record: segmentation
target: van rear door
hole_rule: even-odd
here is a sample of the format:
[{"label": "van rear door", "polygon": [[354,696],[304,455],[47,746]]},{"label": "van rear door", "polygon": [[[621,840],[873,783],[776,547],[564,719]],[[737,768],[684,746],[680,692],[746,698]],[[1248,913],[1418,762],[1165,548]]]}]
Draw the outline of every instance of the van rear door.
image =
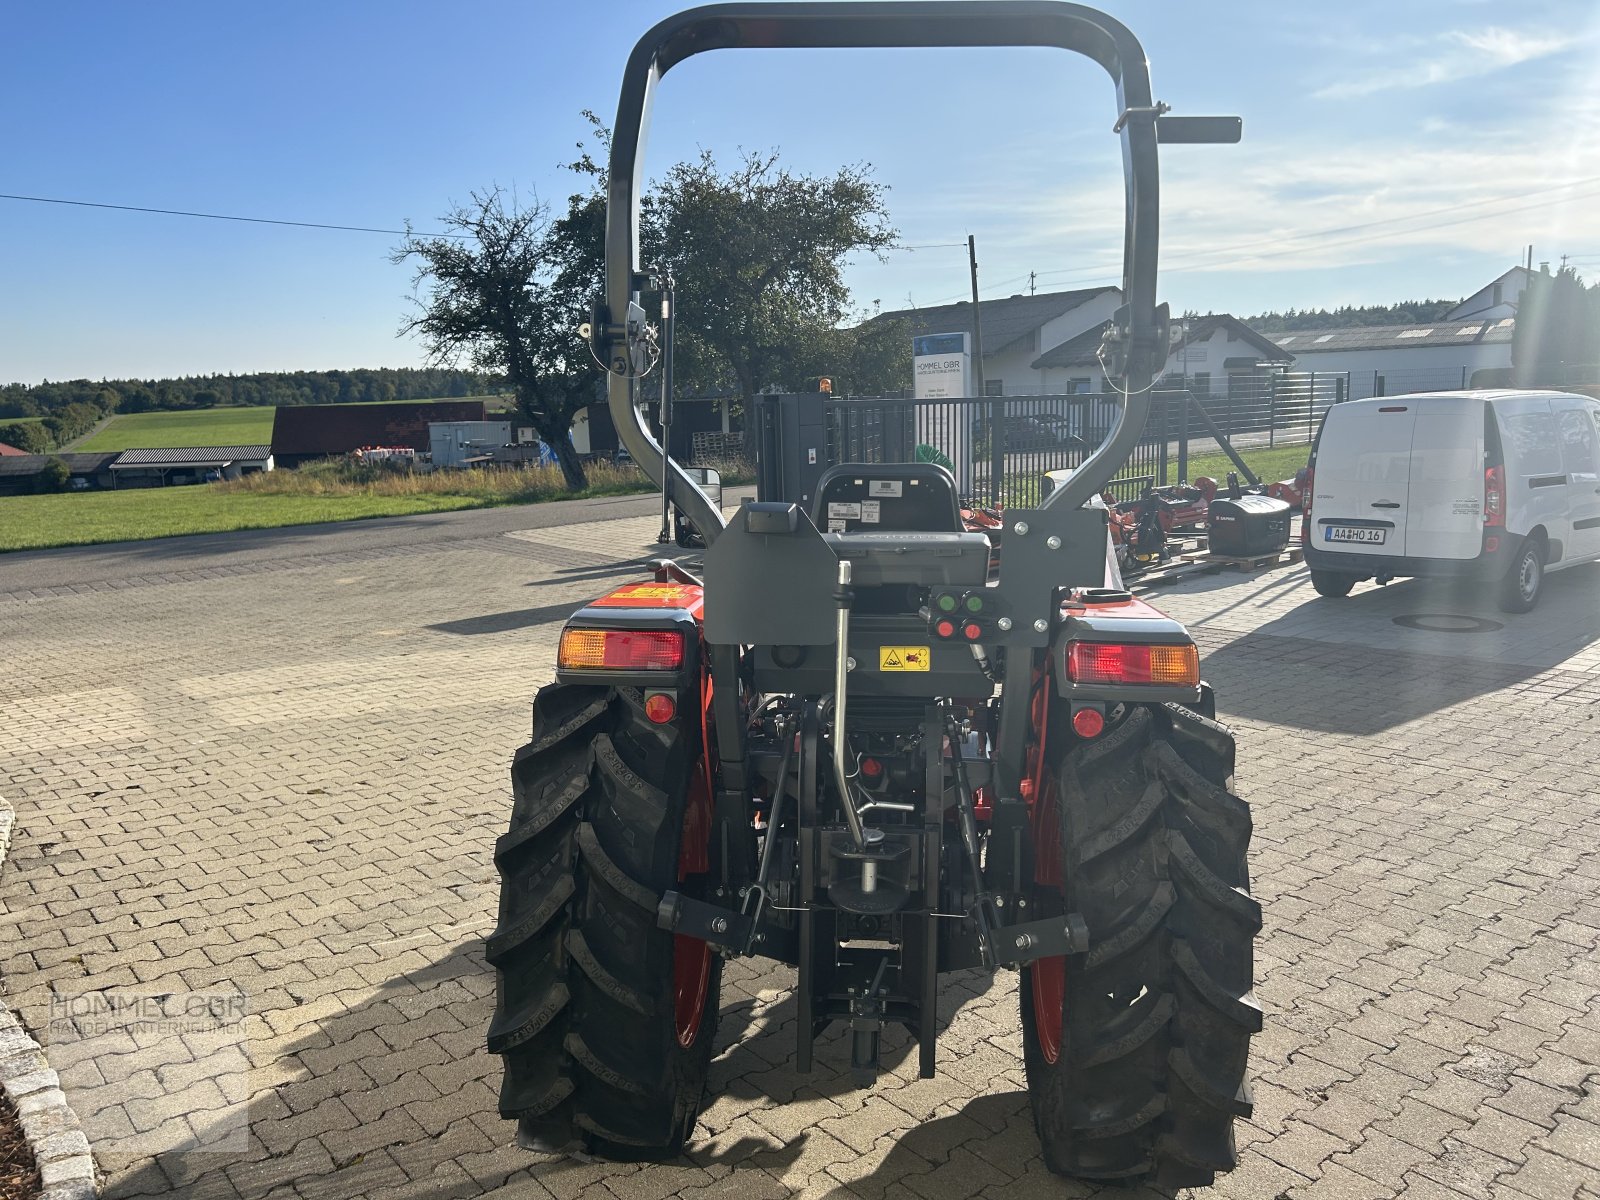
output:
[{"label": "van rear door", "polygon": [[1409,491],[1405,512],[1407,554],[1412,557],[1461,560],[1477,558],[1483,549],[1483,528],[1485,415],[1483,400],[1464,396],[1423,396],[1408,398],[1416,413],[1412,444]]},{"label": "van rear door", "polygon": [[1405,511],[1408,498],[1411,444],[1416,417],[1415,406],[1408,398],[1357,400],[1330,408],[1317,445],[1314,482],[1312,543],[1321,551],[1397,557],[1407,554]]}]

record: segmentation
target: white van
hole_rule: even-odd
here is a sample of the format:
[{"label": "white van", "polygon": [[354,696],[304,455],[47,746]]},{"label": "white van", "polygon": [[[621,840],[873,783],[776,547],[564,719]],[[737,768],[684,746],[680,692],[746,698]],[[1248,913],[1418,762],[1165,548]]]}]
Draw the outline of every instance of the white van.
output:
[{"label": "white van", "polygon": [[1374,577],[1381,583],[1397,577],[1466,577],[1496,586],[1502,610],[1523,613],[1537,604],[1545,573],[1600,557],[1600,401],[1569,393],[1521,391],[1461,391],[1374,398],[1335,405],[1327,412],[1313,448],[1302,536],[1314,586],[1322,596],[1345,597],[1357,581]]}]

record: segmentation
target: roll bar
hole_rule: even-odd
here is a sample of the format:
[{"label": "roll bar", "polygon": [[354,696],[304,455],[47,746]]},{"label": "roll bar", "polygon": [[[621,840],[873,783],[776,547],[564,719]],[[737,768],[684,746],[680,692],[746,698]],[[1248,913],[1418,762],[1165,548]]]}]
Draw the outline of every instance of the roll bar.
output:
[{"label": "roll bar", "polygon": [[781,48],[1046,46],[1077,52],[1098,62],[1116,86],[1125,188],[1124,301],[1106,345],[1127,398],[1105,443],[1046,502],[1078,507],[1107,484],[1140,438],[1148,411],[1147,387],[1168,350],[1165,314],[1156,304],[1159,187],[1157,142],[1222,142],[1239,140],[1238,118],[1174,118],[1152,100],[1148,67],[1141,44],[1123,24],[1095,9],[1054,0],[952,0],[801,2],[715,4],[689,10],[661,21],[638,41],[626,65],[611,146],[605,243],[605,292],[590,331],[597,355],[608,367],[609,409],[622,444],[658,486],[664,486],[709,542],[726,526],[720,510],[652,436],[633,401],[632,382],[645,363],[646,317],[638,299],[645,279],[638,266],[639,176],[654,87],[668,70],[690,56],[717,48]]}]

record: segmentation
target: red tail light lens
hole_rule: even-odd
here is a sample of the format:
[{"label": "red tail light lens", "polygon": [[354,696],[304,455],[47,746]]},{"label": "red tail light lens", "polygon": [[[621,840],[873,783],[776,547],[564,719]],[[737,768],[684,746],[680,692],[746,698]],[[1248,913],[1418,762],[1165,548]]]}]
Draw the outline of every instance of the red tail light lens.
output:
[{"label": "red tail light lens", "polygon": [[1194,645],[1149,645],[1075,642],[1068,645],[1067,666],[1069,680],[1080,683],[1129,684],[1150,684],[1172,686],[1199,686],[1198,651]]},{"label": "red tail light lens", "polygon": [[1485,469],[1483,522],[1486,527],[1503,527],[1505,523],[1506,505],[1505,467],[1497,465]]},{"label": "red tail light lens", "polygon": [[558,653],[558,666],[564,669],[646,670],[678,670],[683,664],[684,654],[683,637],[679,632],[658,630],[576,629],[563,630]]}]

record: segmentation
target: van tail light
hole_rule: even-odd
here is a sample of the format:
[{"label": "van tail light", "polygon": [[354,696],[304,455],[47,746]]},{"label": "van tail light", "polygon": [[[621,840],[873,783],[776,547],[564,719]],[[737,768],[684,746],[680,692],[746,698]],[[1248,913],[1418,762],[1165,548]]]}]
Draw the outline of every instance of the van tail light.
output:
[{"label": "van tail light", "polygon": [[1483,513],[1483,523],[1485,527],[1501,528],[1505,526],[1506,506],[1506,492],[1505,469],[1502,465],[1488,467],[1485,471]]},{"label": "van tail light", "polygon": [[1310,543],[1310,535],[1314,486],[1314,467],[1308,466],[1306,473],[1301,508],[1300,541],[1303,547]]},{"label": "van tail light", "polygon": [[1074,641],[1069,644],[1066,657],[1068,677],[1072,682],[1094,684],[1147,684],[1171,686],[1198,686],[1200,680],[1197,648],[1192,644],[1149,645]]},{"label": "van tail light", "polygon": [[563,630],[558,651],[558,667],[562,669],[645,670],[676,670],[682,667],[684,658],[683,634],[675,631],[611,629],[570,629]]}]

